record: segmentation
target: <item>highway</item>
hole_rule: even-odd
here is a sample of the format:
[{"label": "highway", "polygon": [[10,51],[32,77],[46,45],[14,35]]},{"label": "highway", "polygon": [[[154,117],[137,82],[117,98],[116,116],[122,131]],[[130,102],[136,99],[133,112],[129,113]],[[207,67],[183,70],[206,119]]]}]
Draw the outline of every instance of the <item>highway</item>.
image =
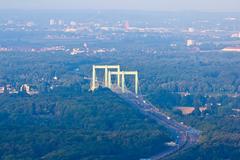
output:
[{"label": "highway", "polygon": [[181,150],[183,150],[196,144],[199,142],[200,131],[178,122],[163,113],[156,107],[150,103],[146,101],[140,96],[136,96],[135,94],[128,90],[123,94],[119,88],[115,86],[115,87],[112,88],[112,91],[128,102],[133,106],[135,107],[141,112],[145,115],[154,120],[159,124],[164,126],[165,127],[176,137],[176,142],[175,140],[176,145],[171,147],[168,149],[158,154],[148,158],[143,158],[143,160],[159,160],[167,157],[177,153]]}]

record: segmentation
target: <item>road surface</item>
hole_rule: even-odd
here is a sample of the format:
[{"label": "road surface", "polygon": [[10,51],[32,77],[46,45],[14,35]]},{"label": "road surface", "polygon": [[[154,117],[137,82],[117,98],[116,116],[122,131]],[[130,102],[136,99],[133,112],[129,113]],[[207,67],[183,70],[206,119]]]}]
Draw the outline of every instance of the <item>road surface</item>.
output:
[{"label": "road surface", "polygon": [[117,94],[138,109],[144,114],[150,118],[155,120],[158,123],[164,126],[172,132],[176,137],[176,145],[158,154],[148,158],[142,158],[144,159],[153,160],[157,160],[165,158],[181,150],[185,149],[194,145],[198,143],[199,141],[200,131],[199,131],[181,123],[180,123],[164,114],[156,107],[150,103],[146,101],[141,97],[136,96],[135,94],[127,90],[124,94],[121,91],[121,89],[115,86],[116,87],[113,87],[112,91]]}]

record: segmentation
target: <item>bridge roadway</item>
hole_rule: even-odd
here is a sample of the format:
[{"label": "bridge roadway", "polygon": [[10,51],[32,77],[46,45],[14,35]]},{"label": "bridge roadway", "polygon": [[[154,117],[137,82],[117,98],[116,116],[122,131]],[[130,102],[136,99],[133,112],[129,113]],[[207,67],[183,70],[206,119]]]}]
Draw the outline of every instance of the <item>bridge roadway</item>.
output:
[{"label": "bridge roadway", "polygon": [[145,160],[155,160],[164,159],[174,154],[176,154],[181,150],[183,150],[192,146],[198,143],[199,141],[200,131],[178,122],[175,120],[169,117],[163,113],[156,107],[150,103],[147,102],[141,97],[136,96],[135,94],[128,90],[124,94],[122,93],[120,88],[119,88],[115,86],[111,90],[127,101],[139,110],[145,115],[152,119],[153,119],[159,124],[164,126],[170,131],[171,131],[176,138],[176,145],[164,151],[160,153],[149,158],[142,158]]}]

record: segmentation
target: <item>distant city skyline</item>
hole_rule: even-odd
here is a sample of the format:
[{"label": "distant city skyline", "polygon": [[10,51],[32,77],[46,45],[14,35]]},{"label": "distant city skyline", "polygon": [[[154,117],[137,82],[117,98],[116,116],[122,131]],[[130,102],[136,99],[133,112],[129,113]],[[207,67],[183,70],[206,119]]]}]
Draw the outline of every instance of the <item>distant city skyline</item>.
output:
[{"label": "distant city skyline", "polygon": [[91,9],[100,10],[109,9],[116,10],[114,9],[123,10],[136,10],[159,11],[206,11],[235,12],[240,12],[240,0],[203,0],[199,1],[189,0],[167,0],[169,1],[161,0],[86,0],[88,1],[82,0],[50,0],[52,1],[46,0],[37,1],[35,0],[0,0],[0,9]]}]

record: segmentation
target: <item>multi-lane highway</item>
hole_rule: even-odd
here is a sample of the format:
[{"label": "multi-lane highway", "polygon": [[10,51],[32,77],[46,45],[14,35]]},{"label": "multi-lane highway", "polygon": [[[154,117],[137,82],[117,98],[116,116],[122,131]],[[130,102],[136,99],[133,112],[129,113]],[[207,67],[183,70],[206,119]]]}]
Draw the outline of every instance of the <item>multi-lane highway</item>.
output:
[{"label": "multi-lane highway", "polygon": [[194,145],[198,143],[200,134],[200,131],[199,131],[181,123],[180,123],[168,116],[163,113],[156,107],[150,103],[144,100],[141,96],[137,96],[133,93],[129,91],[125,91],[127,92],[123,94],[118,87],[113,87],[112,91],[116,93],[121,97],[137,108],[144,114],[150,118],[155,120],[155,121],[161,125],[165,126],[168,130],[170,130],[175,137],[176,137],[175,144],[167,150],[163,151],[160,153],[151,157],[147,158],[146,157],[143,159],[156,160],[157,160],[165,158],[178,152],[181,150],[185,149]]}]

